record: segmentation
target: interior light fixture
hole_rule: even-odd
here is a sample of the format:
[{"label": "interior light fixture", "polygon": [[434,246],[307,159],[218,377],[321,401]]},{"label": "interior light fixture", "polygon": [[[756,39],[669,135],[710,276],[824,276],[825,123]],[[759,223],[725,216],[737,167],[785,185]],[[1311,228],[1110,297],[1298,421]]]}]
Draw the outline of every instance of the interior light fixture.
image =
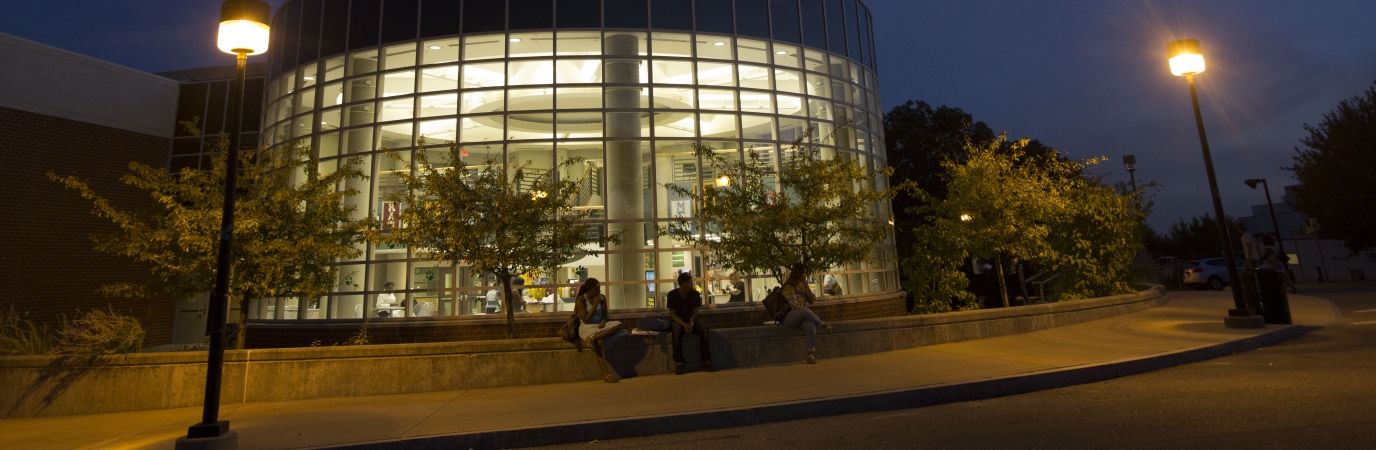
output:
[{"label": "interior light fixture", "polygon": [[779,55],[786,55],[788,54],[787,51],[777,51],[776,54]]},{"label": "interior light fixture", "polygon": [[719,41],[713,43],[714,46],[724,46],[725,44],[725,42]]},{"label": "interior light fixture", "polygon": [[518,43],[522,41],[522,39],[518,38],[510,38],[509,41],[513,43]]},{"label": "interior light fixture", "polygon": [[306,76],[302,78],[306,81],[314,81],[315,79],[314,77],[310,76]]},{"label": "interior light fixture", "polygon": [[432,45],[428,47],[428,49],[433,50],[438,50],[442,49],[442,47],[438,45]]}]

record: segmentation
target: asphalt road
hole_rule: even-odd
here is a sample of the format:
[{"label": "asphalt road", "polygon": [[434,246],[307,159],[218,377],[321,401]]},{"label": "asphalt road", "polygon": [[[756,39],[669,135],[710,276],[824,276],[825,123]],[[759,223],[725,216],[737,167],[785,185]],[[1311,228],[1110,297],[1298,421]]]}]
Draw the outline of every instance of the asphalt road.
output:
[{"label": "asphalt road", "polygon": [[906,410],[811,419],[734,428],[544,447],[551,449],[793,449],[911,448],[960,449],[1077,449],[1119,448],[1376,449],[1376,282],[1300,286],[1301,293],[1326,298],[1343,310],[1343,322],[1270,347],[1194,364],[1109,381],[993,399]]}]

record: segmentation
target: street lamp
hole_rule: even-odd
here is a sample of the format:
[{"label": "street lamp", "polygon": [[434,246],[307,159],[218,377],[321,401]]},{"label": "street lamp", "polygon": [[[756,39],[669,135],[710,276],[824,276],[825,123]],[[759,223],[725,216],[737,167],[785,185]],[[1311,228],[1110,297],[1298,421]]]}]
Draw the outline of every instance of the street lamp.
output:
[{"label": "street lamp", "polygon": [[235,189],[237,182],[243,97],[246,60],[249,55],[258,55],[268,51],[270,6],[261,0],[225,0],[222,5],[217,44],[221,51],[236,55],[236,78],[230,90],[229,120],[227,128],[228,142],[222,222],[218,250],[215,285],[210,301],[207,323],[207,333],[210,339],[202,422],[190,427],[186,436],[177,440],[176,447],[181,449],[200,448],[232,449],[237,447],[237,432],[229,431],[229,422],[218,420],[224,354],[223,329],[228,301],[228,290],[231,261],[231,240],[234,224]]},{"label": "street lamp", "polygon": [[1249,179],[1244,181],[1250,188],[1255,189],[1257,184],[1261,184],[1264,190],[1271,219],[1273,223],[1273,231],[1275,235],[1276,241],[1281,253],[1285,253],[1285,251],[1279,230],[1278,223],[1269,191],[1269,186],[1265,179]]},{"label": "street lamp", "polygon": [[1136,208],[1140,211],[1140,200],[1138,200],[1137,188],[1135,182],[1135,178],[1134,174],[1135,170],[1135,155],[1124,155],[1122,158],[1125,170],[1130,174],[1130,181],[1132,189],[1134,201]]},{"label": "street lamp", "polygon": [[1199,136],[1221,243],[1235,307],[1229,311],[1229,317],[1225,318],[1225,326],[1232,328],[1264,328],[1265,320],[1246,304],[1239,283],[1240,279],[1236,265],[1233,247],[1218,188],[1195,86],[1194,76],[1205,71],[1205,62],[1198,41],[1194,39],[1185,39],[1169,43],[1167,48],[1171,73],[1176,76],[1185,76],[1188,84]]}]

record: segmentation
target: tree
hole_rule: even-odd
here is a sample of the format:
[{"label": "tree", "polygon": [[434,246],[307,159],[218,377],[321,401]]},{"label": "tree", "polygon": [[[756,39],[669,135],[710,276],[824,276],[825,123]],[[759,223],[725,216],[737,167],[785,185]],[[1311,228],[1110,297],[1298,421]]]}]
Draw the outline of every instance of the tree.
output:
[{"label": "tree", "polygon": [[1028,261],[1046,272],[1061,272],[1063,277],[1057,281],[1058,299],[1080,298],[1120,293],[1128,289],[1126,281],[1133,257],[1141,248],[1137,225],[1143,217],[1132,208],[1132,197],[1080,176],[1086,165],[1098,163],[1100,159],[1081,161],[1047,158],[1041,148],[1028,155],[1029,139],[1009,142],[1002,136],[982,146],[967,142],[964,161],[946,159],[942,169],[951,175],[943,198],[937,198],[911,183],[902,187],[925,204],[914,211],[924,222],[913,229],[914,248],[903,259],[907,289],[915,295],[916,312],[937,312],[970,305],[970,296],[963,291],[969,284],[963,273],[964,262],[975,256],[995,260],[1005,307],[1009,291],[1003,282],[1005,262]]},{"label": "tree", "polygon": [[[515,338],[511,280],[518,275],[536,270],[547,270],[569,261],[579,253],[596,253],[588,247],[590,226],[583,221],[591,212],[572,209],[580,188],[579,181],[557,177],[560,170],[581,162],[582,158],[570,158],[549,171],[532,170],[531,162],[507,164],[495,159],[487,159],[475,167],[463,162],[460,147],[448,143],[447,161],[430,162],[423,139],[412,163],[395,153],[388,154],[413,170],[398,172],[395,177],[407,190],[385,196],[385,201],[404,204],[396,224],[384,224],[388,229],[374,236],[377,241],[408,245],[419,257],[437,261],[446,261],[456,266],[467,262],[477,273],[493,273],[502,282],[509,337]],[[606,241],[618,242],[618,236],[609,236]]]},{"label": "tree", "polygon": [[672,184],[664,186],[675,194],[691,198],[696,206],[696,217],[679,219],[659,232],[705,249],[711,259],[726,268],[746,273],[768,273],[782,284],[789,265],[800,262],[816,271],[876,259],[876,247],[890,231],[881,205],[893,195],[889,188],[876,185],[877,177],[891,175],[891,168],[878,171],[863,167],[847,155],[824,155],[823,150],[800,139],[782,153],[779,170],[760,152],[746,149],[743,160],[731,151],[724,156],[709,146],[695,145],[695,153],[726,179],[699,192]]},{"label": "tree", "polygon": [[1294,164],[1289,168],[1300,183],[1292,192],[1292,200],[1296,208],[1318,222],[1318,236],[1325,239],[1340,240],[1353,255],[1376,248],[1376,172],[1371,168],[1376,167],[1376,87],[1370,87],[1364,94],[1342,101],[1335,110],[1326,114],[1318,126],[1303,126],[1310,135],[1300,140],[1308,149],[1297,149]]},{"label": "tree", "polygon": [[[1174,256],[1186,261],[1190,260],[1224,256],[1217,226],[1218,222],[1207,213],[1201,217],[1192,217],[1188,222],[1183,219],[1172,225],[1163,233],[1159,233],[1157,239],[1147,239],[1147,249],[1154,255],[1163,256]],[[1235,242],[1239,242],[1240,234],[1236,232],[1239,221],[1233,217],[1225,215],[1225,222],[1229,224],[1228,236]]]},{"label": "tree", "polygon": [[[357,167],[358,158],[351,159],[330,174],[321,174],[309,146],[303,141],[291,141],[278,150],[241,151],[241,174],[238,179],[230,293],[240,306],[238,344],[241,349],[245,343],[247,315],[255,299],[292,296],[309,299],[327,294],[335,283],[337,270],[332,263],[338,258],[358,257],[364,230],[372,228],[372,218],[351,219],[354,208],[345,204],[345,198],[359,193],[352,189],[336,189],[347,179],[367,179]],[[121,230],[117,233],[93,236],[96,250],[150,264],[150,278],[105,286],[100,291],[106,295],[139,298],[158,296],[182,298],[213,290],[222,211],[228,140],[222,137],[212,149],[212,168],[204,171],[186,168],[177,173],[137,163],[129,163],[130,173],[122,177],[122,182],[148,192],[155,206],[145,211],[123,211],[115,208],[76,175],[63,177],[49,171],[48,177],[76,191],[94,204],[93,214],[110,220]]]}]

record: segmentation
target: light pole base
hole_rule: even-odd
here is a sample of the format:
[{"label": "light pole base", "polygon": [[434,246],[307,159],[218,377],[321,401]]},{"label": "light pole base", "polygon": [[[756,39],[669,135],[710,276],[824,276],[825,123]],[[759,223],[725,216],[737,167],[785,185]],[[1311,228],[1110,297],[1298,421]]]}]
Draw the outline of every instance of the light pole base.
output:
[{"label": "light pole base", "polygon": [[1225,317],[1224,323],[1227,328],[1252,329],[1258,329],[1265,328],[1265,318],[1258,315],[1254,315],[1250,316],[1233,316]]},{"label": "light pole base", "polygon": [[237,431],[229,431],[219,436],[203,438],[189,438],[184,436],[177,439],[175,445],[175,450],[233,450],[238,447],[237,442],[238,435]]}]

